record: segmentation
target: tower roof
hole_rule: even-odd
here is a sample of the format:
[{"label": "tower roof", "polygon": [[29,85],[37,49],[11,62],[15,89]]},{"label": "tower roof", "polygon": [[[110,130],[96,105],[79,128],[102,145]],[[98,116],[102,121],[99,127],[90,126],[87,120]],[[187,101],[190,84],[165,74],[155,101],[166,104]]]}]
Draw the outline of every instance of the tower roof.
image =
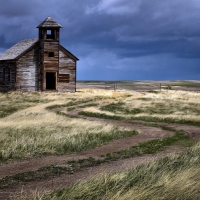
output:
[{"label": "tower roof", "polygon": [[37,26],[37,28],[61,28],[63,27],[50,17],[47,17],[42,23]]}]

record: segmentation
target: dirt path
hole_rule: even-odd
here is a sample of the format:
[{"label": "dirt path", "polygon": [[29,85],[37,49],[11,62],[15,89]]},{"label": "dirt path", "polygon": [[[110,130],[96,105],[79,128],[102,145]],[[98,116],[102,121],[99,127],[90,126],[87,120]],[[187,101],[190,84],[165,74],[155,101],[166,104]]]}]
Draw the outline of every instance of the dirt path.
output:
[{"label": "dirt path", "polygon": [[[2,178],[6,176],[10,176],[15,174],[24,172],[28,171],[32,171],[44,166],[48,165],[57,164],[61,164],[67,161],[75,159],[79,159],[91,157],[95,157],[107,154],[108,153],[126,149],[141,142],[143,142],[154,139],[163,138],[169,136],[173,136],[174,132],[163,130],[161,128],[153,127],[149,127],[142,125],[136,125],[127,123],[119,122],[117,126],[121,126],[131,128],[140,132],[138,135],[113,141],[108,144],[92,149],[80,152],[62,156],[49,156],[22,161],[16,161],[11,163],[5,164],[0,165],[0,178]],[[111,124],[115,124],[117,122],[113,120],[108,120],[107,123]]]},{"label": "dirt path", "polygon": [[104,175],[109,173],[116,172],[122,170],[127,170],[135,166],[155,160],[161,158],[165,156],[175,156],[179,154],[183,149],[179,149],[171,147],[171,148],[166,150],[165,152],[161,152],[156,154],[148,155],[137,156],[132,158],[120,160],[102,164],[98,166],[92,167],[84,168],[80,171],[76,172],[73,174],[63,174],[55,177],[51,177],[47,179],[43,180],[38,180],[26,183],[27,184],[22,185],[18,185],[3,189],[0,190],[0,199],[9,199],[10,196],[16,195],[18,194],[19,196],[23,194],[24,195],[30,194],[31,192],[36,191],[42,194],[45,192],[50,191],[61,189],[76,183],[87,180]]},{"label": "dirt path", "polygon": [[[163,126],[172,128],[178,130],[183,130],[191,139],[198,140],[200,139],[200,127],[196,126],[182,124],[172,123],[152,122],[148,122],[148,124],[155,124],[159,126]],[[122,121],[113,120],[98,118],[85,116],[81,116],[84,119],[91,121],[96,121],[108,124],[119,125],[127,128],[133,126],[137,127],[138,126],[143,126],[144,128],[144,124],[147,124],[147,122],[143,121],[132,120],[131,123],[127,123]],[[74,117],[78,116],[80,117],[80,115],[78,113],[82,110],[74,110],[74,111],[67,113],[70,115]],[[150,126],[146,126],[148,131],[154,128],[155,127]],[[164,131],[163,129],[162,131]]]},{"label": "dirt path", "polygon": [[[139,133],[138,135],[113,141],[108,144],[92,149],[80,152],[62,156],[49,156],[27,160],[21,161],[16,161],[11,163],[5,164],[0,164],[0,178],[13,175],[24,172],[37,170],[37,169],[45,166],[54,164],[59,165],[67,162],[65,161],[81,159],[91,157],[98,157],[105,154],[121,150],[126,149],[141,142],[144,142],[149,140],[167,137],[171,136],[175,133],[171,131],[164,130],[158,127],[145,126],[143,122],[139,121],[133,121],[129,123],[121,121],[102,119],[91,117],[87,117],[83,116],[82,118],[92,121],[97,121],[102,123],[115,125],[121,127],[128,128],[133,130],[137,130]],[[99,175],[121,170],[128,169],[134,166],[160,158],[167,155],[175,155],[183,150],[181,149],[174,149],[171,146],[169,152],[161,152],[156,154],[148,155],[115,161],[108,163],[101,164],[101,165],[89,168],[85,168],[82,170],[70,175],[68,174],[60,175],[50,178],[43,180],[37,180],[27,183],[23,187],[24,192],[28,193],[33,190],[37,190],[42,191],[60,189],[70,185],[79,181],[85,180]],[[191,126],[176,124],[156,123],[163,126],[167,126],[179,130],[183,130],[193,139],[200,139],[200,127]],[[12,193],[20,193],[22,189],[21,184],[16,186],[11,186],[8,188],[0,189],[0,199],[5,199]],[[76,110],[69,113],[70,115],[77,116],[80,110]]]}]

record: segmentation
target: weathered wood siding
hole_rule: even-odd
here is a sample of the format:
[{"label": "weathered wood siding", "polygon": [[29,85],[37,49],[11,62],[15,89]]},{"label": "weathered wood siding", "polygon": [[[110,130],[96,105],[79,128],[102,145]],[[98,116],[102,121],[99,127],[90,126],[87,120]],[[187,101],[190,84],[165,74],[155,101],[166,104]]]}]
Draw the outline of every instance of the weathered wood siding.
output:
[{"label": "weathered wood siding", "polygon": [[43,66],[44,56],[44,50],[43,46],[44,46],[43,40],[40,40],[39,47],[38,52],[39,50],[38,54],[39,58],[38,57],[39,65],[37,66],[38,80],[38,84],[37,82],[38,86],[38,91],[43,91],[43,82],[44,70]]},{"label": "weathered wood siding", "polygon": [[6,91],[15,90],[16,71],[16,62],[14,61],[0,61],[0,91]]},{"label": "weathered wood siding", "polygon": [[16,71],[16,88],[17,90],[30,91],[36,91],[40,89],[39,87],[40,83],[40,77],[39,79],[40,71],[39,64],[40,60],[39,51],[39,44],[38,46],[28,52],[17,60]]},{"label": "weathered wood siding", "polygon": [[[59,66],[59,42],[54,40],[55,41],[48,40],[44,40],[43,45],[43,77],[43,90],[46,90],[46,72],[56,72],[54,73],[58,74]],[[53,57],[49,57],[49,52],[53,52],[54,54],[54,56]],[[57,89],[57,82],[56,84],[56,91]]]},{"label": "weathered wood siding", "polygon": [[[45,41],[44,44],[44,70],[47,71],[58,71],[59,55],[58,51],[59,45],[59,43],[57,42],[52,42],[54,41],[48,42]],[[54,52],[54,57],[50,57],[48,56],[49,52]]]},{"label": "weathered wood siding", "polygon": [[[40,40],[39,42],[34,44],[34,45],[23,52],[20,56],[15,58],[12,60],[4,60],[0,61],[0,91],[18,90],[25,91],[46,91],[46,73],[48,76],[48,80],[47,81],[48,87],[51,91],[51,86],[48,86],[55,80],[55,89],[52,87],[53,90],[56,90],[62,92],[76,92],[76,62],[78,59],[60,45],[58,40]],[[55,74],[55,78],[51,79],[51,76],[49,76],[53,72]],[[48,52],[53,52],[53,56],[51,57]]]},{"label": "weathered wood siding", "polygon": [[[76,61],[69,57],[66,53],[61,50],[59,52],[59,67],[58,84],[58,91],[63,92],[67,92],[65,91],[71,92],[75,92],[76,90]],[[68,76],[63,76],[68,74],[69,75],[69,79],[67,78]]]}]

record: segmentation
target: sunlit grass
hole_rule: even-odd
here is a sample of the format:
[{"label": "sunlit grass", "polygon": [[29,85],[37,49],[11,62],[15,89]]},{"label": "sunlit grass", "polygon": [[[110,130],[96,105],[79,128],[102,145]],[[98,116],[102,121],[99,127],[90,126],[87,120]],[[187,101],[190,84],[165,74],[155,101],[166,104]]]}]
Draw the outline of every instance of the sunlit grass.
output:
[{"label": "sunlit grass", "polygon": [[[130,92],[122,91],[117,92],[104,90],[83,89],[78,93],[40,93],[36,92],[30,93],[13,92],[5,93],[0,93],[0,102],[2,117],[0,120],[0,154],[1,160],[28,158],[33,156],[63,154],[95,147],[106,143],[114,139],[128,136],[128,134],[110,125],[105,126],[100,123],[89,122],[79,119],[71,119],[67,112],[74,109],[78,108],[83,110],[80,114],[99,118],[120,120],[125,119],[133,119],[145,121],[166,122],[172,122],[196,125],[200,125],[199,104],[197,99],[200,95],[199,93],[183,92],[173,92],[142,93],[136,96]],[[62,115],[58,115],[50,109],[59,108],[59,114],[64,109],[65,113]]]},{"label": "sunlit grass", "polygon": [[[47,93],[0,93],[1,100],[0,104],[6,103],[11,106],[13,104],[19,109],[14,113],[10,114],[0,120],[0,161],[4,162],[10,159],[16,159],[31,158],[36,156],[49,155],[60,155],[92,148],[105,144],[115,139],[131,136],[137,133],[133,130],[126,130],[110,125],[103,125],[97,122],[91,122],[79,119],[71,119],[61,115],[58,115],[50,109],[59,108],[67,109],[64,107],[75,106],[85,103],[102,100],[104,101],[112,99],[115,95],[124,97],[124,93],[120,94],[110,93],[103,96],[102,93],[94,94],[96,93],[90,93],[83,91],[81,95],[69,93],[60,94],[54,93],[49,94]],[[33,102],[35,103],[21,109],[20,105],[26,104],[23,102]],[[91,106],[91,104],[87,105],[83,105],[82,107]],[[92,105],[98,105],[93,103]]]},{"label": "sunlit grass", "polygon": [[105,118],[105,119],[109,118],[131,119],[147,121],[153,121],[175,123],[188,124],[200,126],[200,103],[196,100],[200,97],[200,93],[184,92],[167,92],[163,92],[153,93],[144,93],[143,96],[139,96],[139,98],[135,98],[134,95],[123,99],[117,99],[103,106],[99,105],[98,108],[87,108],[83,110],[80,114],[89,116],[95,116],[101,118]]},{"label": "sunlit grass", "polygon": [[[200,103],[192,98],[190,99],[191,95],[187,97],[187,101],[184,100],[184,101],[179,98],[176,99],[167,97],[164,93],[163,96],[160,93],[155,95],[150,98],[148,94],[142,98],[130,98],[123,100],[111,103],[101,107],[101,110],[122,114],[136,115],[137,114],[156,115],[161,115],[165,116],[170,115],[177,115],[181,116],[186,115],[190,115],[199,116],[200,114]],[[181,95],[178,96],[181,97]]]},{"label": "sunlit grass", "polygon": [[12,92],[8,92],[6,93],[0,93],[0,118],[2,118],[12,114],[18,111],[35,105],[42,102],[44,103],[50,101],[46,99],[45,100],[45,95],[41,95],[41,93],[30,93]]},{"label": "sunlit grass", "polygon": [[[46,122],[46,125],[42,125],[33,127],[23,127],[19,128],[7,127],[1,128],[0,143],[0,160],[4,161],[5,160],[10,159],[23,158],[44,155],[54,155],[52,154],[60,155],[72,152],[80,151],[102,145],[112,140],[137,134],[133,131],[121,130],[117,128],[110,125],[101,125],[97,123],[88,122],[78,119],[64,121],[66,124],[53,122],[55,123],[51,124]],[[63,120],[60,115],[57,119]]]}]

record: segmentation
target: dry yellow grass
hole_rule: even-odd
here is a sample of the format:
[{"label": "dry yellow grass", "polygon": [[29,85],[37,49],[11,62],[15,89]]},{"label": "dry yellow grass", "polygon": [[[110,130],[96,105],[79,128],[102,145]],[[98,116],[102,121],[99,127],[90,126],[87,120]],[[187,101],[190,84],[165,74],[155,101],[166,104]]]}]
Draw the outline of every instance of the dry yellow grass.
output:
[{"label": "dry yellow grass", "polygon": [[[92,99],[98,97],[105,97],[104,101],[110,101],[109,97],[114,98],[117,96],[123,97],[124,93],[107,92],[93,91],[94,92],[82,90],[77,93],[24,93],[8,93],[6,98],[5,94],[0,94],[1,99],[9,105],[13,103],[17,104],[20,103],[17,99],[20,98],[23,104],[23,94],[27,99],[32,99],[36,95],[40,96],[38,102],[27,108],[19,110],[3,118],[0,118],[0,127],[1,131],[0,136],[0,158],[5,160],[15,158],[30,157],[45,154],[61,154],[81,150],[98,146],[118,137],[126,137],[125,130],[116,127],[111,125],[103,125],[99,122],[92,122],[81,119],[69,118],[59,115],[52,111],[46,109],[48,106],[65,104],[73,100],[80,100]],[[16,101],[12,100],[16,99]]]},{"label": "dry yellow grass", "polygon": [[[130,109],[142,109],[140,113],[133,114],[129,113],[123,113],[123,110],[116,114],[125,118],[138,117],[152,117],[165,119],[166,118],[184,120],[191,120],[200,122],[200,104],[198,100],[200,96],[200,94],[194,92],[164,91],[156,93],[151,93],[128,92],[123,90],[115,92],[114,91],[89,89],[83,89],[75,93],[22,93],[18,92],[4,93],[0,93],[1,105],[9,107],[13,105],[18,106],[22,106],[22,109],[19,109],[14,113],[0,119],[0,127],[1,131],[0,136],[0,141],[1,145],[0,150],[0,157],[7,159],[17,157],[29,157],[43,153],[48,154],[55,154],[59,151],[63,153],[68,152],[66,145],[70,145],[69,152],[82,149],[89,148],[86,144],[82,146],[79,144],[86,143],[92,137],[94,143],[90,146],[101,145],[103,141],[99,142],[99,136],[117,137],[117,132],[123,131],[111,125],[103,125],[99,122],[92,122],[81,119],[67,118],[57,114],[53,111],[45,109],[46,107],[54,105],[62,105],[71,102],[78,101],[80,102],[89,99],[100,104],[96,106],[84,108],[84,110],[88,112],[101,113],[112,116],[116,115],[113,110],[109,111],[104,111],[100,110],[100,106],[115,103],[120,101],[124,103],[123,107]],[[150,109],[158,112],[154,113],[149,112]],[[23,103],[28,105],[24,108]],[[61,147],[66,149],[62,152]],[[66,106],[62,108],[66,111]],[[162,113],[164,108],[166,113]],[[171,109],[172,113],[168,113]]]},{"label": "dry yellow grass", "polygon": [[[160,118],[164,119],[168,118],[182,120],[191,120],[195,121],[200,122],[200,103],[198,100],[200,97],[200,93],[195,92],[173,91],[158,91],[158,93],[152,93],[148,92],[134,95],[134,93],[127,98],[119,98],[114,101],[115,103],[120,101],[124,103],[123,108],[131,110],[136,109],[140,109],[140,112],[136,113],[123,113],[123,111],[116,113],[119,115],[126,118],[130,118],[131,116],[138,117],[145,117]],[[83,111],[101,113],[111,116],[115,114],[115,110],[101,110],[99,106],[94,108],[87,108]]]},{"label": "dry yellow grass", "polygon": [[[169,91],[162,91],[158,93],[145,93],[121,91],[116,92],[112,91],[102,90],[83,89],[75,93],[29,93],[25,94],[17,93],[11,93],[6,96],[5,94],[0,94],[1,104],[3,102],[8,106],[13,100],[18,104],[18,98],[22,100],[22,96],[31,99],[38,95],[41,101],[0,119],[0,126],[1,130],[0,137],[0,155],[2,159],[23,158],[47,154],[52,154],[67,153],[71,151],[78,151],[100,145],[104,143],[102,138],[109,137],[116,138],[122,130],[111,125],[103,125],[99,122],[92,122],[81,119],[74,119],[58,115],[54,112],[45,108],[52,105],[62,105],[74,100],[96,99],[100,104],[100,106],[84,108],[86,112],[103,113],[113,116],[114,112],[100,110],[101,105],[115,103],[120,101],[124,103],[124,107],[130,109],[143,109],[144,112],[137,114],[129,114],[119,113],[120,116],[131,118],[132,116],[139,117],[150,117],[191,120],[200,122],[199,112],[200,108],[199,98],[200,94],[195,92]],[[168,158],[145,166],[141,166],[133,170],[107,175],[102,178],[79,184],[63,191],[62,196],[53,196],[52,199],[103,199],[162,199],[186,199],[190,197],[197,200],[199,197],[197,191],[200,186],[200,182],[198,177],[199,171],[199,144],[192,150],[178,158]],[[49,199],[43,194],[42,196],[36,191],[32,199]],[[173,110],[171,114],[162,113],[162,109]],[[155,114],[147,112],[149,108],[159,112]],[[17,199],[28,199],[28,198],[21,196]],[[101,96],[103,99],[99,100]]]}]

